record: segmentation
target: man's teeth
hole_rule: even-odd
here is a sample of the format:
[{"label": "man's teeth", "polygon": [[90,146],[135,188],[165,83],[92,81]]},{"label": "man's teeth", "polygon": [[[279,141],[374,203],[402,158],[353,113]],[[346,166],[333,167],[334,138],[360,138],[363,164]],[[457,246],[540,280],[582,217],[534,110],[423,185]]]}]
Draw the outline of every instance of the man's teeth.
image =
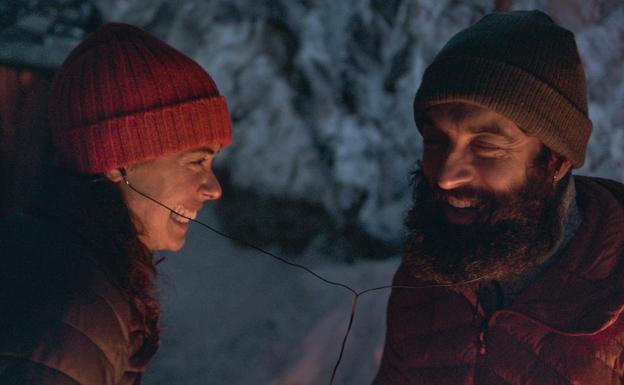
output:
[{"label": "man's teeth", "polygon": [[184,224],[189,222],[189,218],[191,219],[195,219],[197,215],[197,213],[198,212],[187,209],[182,206],[177,206],[172,214],[171,214],[173,219],[178,222]]},{"label": "man's teeth", "polygon": [[452,197],[448,197],[448,204],[456,208],[470,208],[476,206],[477,201],[467,200],[463,200]]}]

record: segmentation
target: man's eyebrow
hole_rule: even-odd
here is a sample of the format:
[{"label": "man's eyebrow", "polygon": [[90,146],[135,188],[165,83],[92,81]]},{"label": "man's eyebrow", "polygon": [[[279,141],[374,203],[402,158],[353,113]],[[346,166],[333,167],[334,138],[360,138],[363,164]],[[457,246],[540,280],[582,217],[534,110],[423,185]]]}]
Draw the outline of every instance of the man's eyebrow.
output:
[{"label": "man's eyebrow", "polygon": [[435,124],[432,119],[427,116],[423,116],[425,117],[422,117],[421,122],[420,122],[422,126],[428,125],[429,126],[434,126],[435,128]]},{"label": "man's eyebrow", "polygon": [[436,125],[434,121],[430,118],[426,116],[424,117],[423,117],[420,123],[421,129],[424,132],[425,127],[429,127],[435,129],[436,131],[434,132],[440,132],[439,128]]},{"label": "man's eyebrow", "polygon": [[508,133],[503,130],[498,124],[493,122],[489,124],[483,125],[473,126],[469,127],[468,131],[475,134],[484,133],[489,133],[500,136],[504,137],[507,141],[511,142],[515,142],[517,139],[512,136]]}]

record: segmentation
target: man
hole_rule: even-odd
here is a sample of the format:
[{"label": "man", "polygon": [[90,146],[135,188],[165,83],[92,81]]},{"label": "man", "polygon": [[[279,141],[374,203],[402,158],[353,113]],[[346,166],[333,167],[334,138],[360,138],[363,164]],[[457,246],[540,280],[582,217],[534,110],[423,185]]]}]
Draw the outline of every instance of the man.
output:
[{"label": "man", "polygon": [[155,294],[156,265],[153,250],[178,250],[183,247],[190,220],[196,217],[204,202],[220,198],[221,188],[212,169],[212,162],[222,148],[229,144],[232,136],[228,109],[213,80],[196,62],[141,29],[125,24],[110,22],[88,36],[74,49],[58,71],[51,87],[49,119],[58,164],[50,171],[44,192],[33,209],[2,219],[0,226],[0,385],[136,385],[158,347],[160,306]]},{"label": "man", "polygon": [[396,274],[388,307],[386,345],[375,385],[438,384],[622,384],[624,380],[624,320],[621,315],[624,304],[624,185],[604,179],[572,176],[570,170],[582,166],[590,133],[585,76],[572,33],[556,25],[548,16],[538,10],[490,14],[451,39],[426,70],[414,103],[415,121],[423,137],[424,151],[421,168],[415,172],[414,202],[406,221],[409,233],[405,243],[403,261]]}]

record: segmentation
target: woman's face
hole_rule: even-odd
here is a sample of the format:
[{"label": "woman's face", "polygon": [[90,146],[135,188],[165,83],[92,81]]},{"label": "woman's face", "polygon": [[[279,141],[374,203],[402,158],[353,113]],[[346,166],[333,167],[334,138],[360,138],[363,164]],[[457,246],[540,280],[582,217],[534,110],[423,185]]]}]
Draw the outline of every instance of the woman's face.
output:
[{"label": "woman's face", "polygon": [[138,221],[137,226],[140,240],[151,250],[169,250],[176,251],[182,248],[189,225],[187,220],[176,213],[195,219],[205,200],[219,199],[221,195],[221,188],[212,169],[212,162],[220,149],[220,145],[214,144],[135,164],[126,167],[127,178],[131,186],[175,211],[174,213],[139,194],[126,185],[119,170],[112,170],[107,173],[108,178],[120,184],[125,201],[131,212]]}]

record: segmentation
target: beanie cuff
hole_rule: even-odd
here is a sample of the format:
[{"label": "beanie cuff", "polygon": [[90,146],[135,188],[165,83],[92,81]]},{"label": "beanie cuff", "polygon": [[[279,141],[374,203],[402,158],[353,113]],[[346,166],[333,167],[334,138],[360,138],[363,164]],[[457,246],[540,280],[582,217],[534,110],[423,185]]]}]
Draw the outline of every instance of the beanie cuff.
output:
[{"label": "beanie cuff", "polygon": [[78,127],[57,136],[55,145],[65,157],[63,161],[68,162],[76,171],[84,173],[99,173],[140,161],[149,160],[209,144],[219,144],[223,147],[227,146],[232,140],[231,124],[225,98],[221,96],[213,96],[188,101],[106,119],[83,127]]},{"label": "beanie cuff", "polygon": [[548,84],[522,69],[507,63],[480,58],[463,56],[451,56],[436,61],[426,71],[414,102],[414,115],[418,126],[426,109],[435,105],[457,102],[464,102],[491,109],[513,121],[528,135],[538,137],[543,144],[571,161],[576,169],[584,164],[586,144],[592,129],[592,124],[586,114],[580,110],[563,95]]}]

